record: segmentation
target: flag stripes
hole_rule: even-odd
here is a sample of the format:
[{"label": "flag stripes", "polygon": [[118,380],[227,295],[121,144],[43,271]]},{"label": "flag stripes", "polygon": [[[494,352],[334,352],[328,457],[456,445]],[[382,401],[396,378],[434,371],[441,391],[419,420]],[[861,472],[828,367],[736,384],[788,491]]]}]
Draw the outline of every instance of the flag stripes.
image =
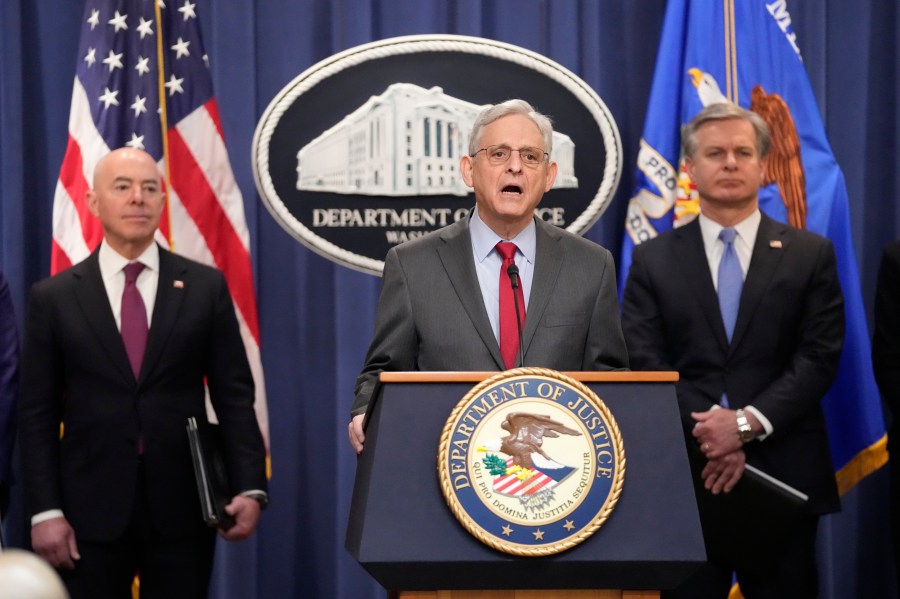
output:
[{"label": "flag stripes", "polygon": [[259,327],[250,256],[250,241],[240,192],[231,168],[196,13],[196,5],[186,0],[176,0],[165,3],[136,0],[86,0],[69,121],[69,139],[54,198],[51,272],[56,273],[86,258],[103,239],[100,224],[90,213],[85,198],[96,163],[112,149],[128,145],[145,150],[157,160],[168,200],[156,239],[181,255],[222,269],[235,304],[236,313],[256,386],[255,407],[260,428],[268,447],[268,420],[259,343]]}]

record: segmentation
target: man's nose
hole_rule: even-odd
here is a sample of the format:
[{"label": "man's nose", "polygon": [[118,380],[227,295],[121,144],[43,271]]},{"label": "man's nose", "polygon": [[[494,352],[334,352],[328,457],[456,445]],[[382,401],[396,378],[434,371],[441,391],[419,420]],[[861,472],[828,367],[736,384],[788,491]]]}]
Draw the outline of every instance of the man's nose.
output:
[{"label": "man's nose", "polygon": [[519,152],[520,151],[512,150],[509,158],[507,164],[507,171],[517,173],[522,171],[523,165]]},{"label": "man's nose", "polygon": [[737,158],[735,152],[726,152],[726,166],[732,168],[736,167],[737,163]]}]

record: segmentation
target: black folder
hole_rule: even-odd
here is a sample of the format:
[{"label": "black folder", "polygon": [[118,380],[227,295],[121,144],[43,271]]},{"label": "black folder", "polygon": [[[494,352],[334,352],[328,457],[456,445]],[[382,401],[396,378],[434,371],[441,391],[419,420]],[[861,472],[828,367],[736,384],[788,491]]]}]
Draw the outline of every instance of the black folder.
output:
[{"label": "black folder", "polygon": [[744,474],[733,492],[744,497],[748,506],[763,506],[776,510],[792,513],[804,507],[808,500],[808,496],[804,493],[776,478],[749,464],[745,464]]},{"label": "black folder", "polygon": [[199,495],[202,515],[207,525],[225,530],[231,528],[235,523],[233,516],[227,514],[224,508],[231,500],[224,462],[222,455],[217,427],[210,424],[200,428],[195,417],[188,417],[187,422],[187,432]]}]

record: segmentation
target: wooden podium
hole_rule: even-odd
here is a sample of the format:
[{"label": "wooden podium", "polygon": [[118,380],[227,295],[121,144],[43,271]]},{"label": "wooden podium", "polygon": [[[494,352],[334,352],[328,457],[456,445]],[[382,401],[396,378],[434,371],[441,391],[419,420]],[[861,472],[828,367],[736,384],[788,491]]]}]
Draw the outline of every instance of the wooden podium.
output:
[{"label": "wooden podium", "polygon": [[449,591],[401,591],[396,594],[397,599],[659,599],[660,595],[659,591],[580,590],[512,590],[490,591],[475,591],[467,590]]},{"label": "wooden podium", "polygon": [[638,372],[564,373],[586,384],[608,406],[618,424],[625,447],[626,467],[623,492],[610,518],[595,534],[570,550],[545,557],[520,557],[497,551],[478,541],[457,522],[445,503],[439,485],[436,456],[442,429],[452,409],[475,384],[498,373],[494,372],[382,372],[380,388],[369,411],[365,448],[359,458],[346,538],[347,551],[397,599],[658,599],[660,590],[675,587],[705,561],[706,557],[674,387],[677,372]]},{"label": "wooden podium", "polygon": [[599,590],[519,590],[493,591],[467,591],[402,591],[396,594],[397,599],[658,599],[661,594],[657,591],[633,591]]}]

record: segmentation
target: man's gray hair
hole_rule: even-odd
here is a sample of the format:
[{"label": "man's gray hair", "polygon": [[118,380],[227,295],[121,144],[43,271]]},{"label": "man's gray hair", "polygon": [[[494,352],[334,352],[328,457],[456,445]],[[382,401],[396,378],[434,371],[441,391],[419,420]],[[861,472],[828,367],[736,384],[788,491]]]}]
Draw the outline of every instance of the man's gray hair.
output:
[{"label": "man's gray hair", "polygon": [[736,119],[748,121],[752,125],[755,132],[757,152],[761,160],[767,156],[771,147],[771,135],[768,127],[764,120],[756,113],[729,102],[720,102],[705,107],[687,124],[682,127],[682,151],[684,155],[693,158],[698,146],[697,132],[702,125],[712,121],[731,120]]},{"label": "man's gray hair", "polygon": [[511,99],[502,103],[489,106],[481,111],[475,120],[469,139],[469,155],[474,155],[480,148],[483,131],[487,125],[503,117],[513,115],[521,115],[525,116],[534,122],[541,132],[544,142],[544,151],[550,154],[552,150],[552,137],[553,131],[552,122],[549,117],[538,112],[526,101],[519,99]]}]

